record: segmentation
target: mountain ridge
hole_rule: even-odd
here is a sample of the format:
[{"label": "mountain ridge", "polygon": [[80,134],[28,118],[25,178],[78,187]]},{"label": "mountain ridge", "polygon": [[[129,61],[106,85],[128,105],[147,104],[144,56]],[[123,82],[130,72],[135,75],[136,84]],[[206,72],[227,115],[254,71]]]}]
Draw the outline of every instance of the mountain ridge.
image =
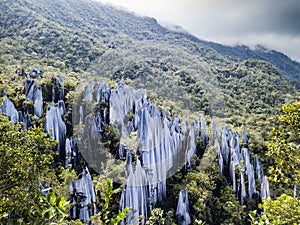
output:
[{"label": "mountain ridge", "polygon": [[[28,9],[38,13],[50,21],[54,21],[64,27],[71,28],[77,27],[83,29],[84,33],[97,37],[114,35],[116,31],[129,35],[138,40],[145,40],[150,39],[155,40],[166,41],[168,35],[178,35],[187,38],[195,43],[199,43],[214,50],[223,56],[232,58],[239,61],[250,59],[264,60],[270,62],[280,69],[287,78],[298,82],[300,79],[300,63],[292,60],[287,56],[279,52],[272,50],[267,52],[258,50],[253,50],[245,46],[228,46],[200,39],[190,34],[179,31],[173,31],[159,24],[154,18],[138,16],[130,12],[122,11],[111,6],[105,5],[98,1],[87,1],[83,0],[71,1],[62,1],[58,0],[50,3],[42,0],[37,0],[33,5],[31,1],[25,0],[27,1],[16,1],[15,4],[19,4]],[[139,32],[131,27],[139,27],[140,32]],[[56,16],[53,16],[53,10],[56,10]],[[121,21],[125,21],[124,25]],[[95,24],[97,26],[90,27]],[[51,11],[47,10],[48,7]]]},{"label": "mountain ridge", "polygon": [[[278,106],[287,100],[296,90],[297,84],[289,74],[272,68],[277,65],[265,60],[264,61],[269,63],[252,63],[250,57],[237,59],[219,52],[227,47],[210,43],[189,34],[170,30],[160,25],[155,19],[147,17],[138,17],[131,13],[122,11],[92,0],[57,0],[49,2],[44,0],[17,0],[13,2],[5,0],[0,3],[1,9],[7,13],[2,12],[0,25],[3,31],[0,40],[3,46],[0,61],[4,64],[17,64],[22,67],[23,62],[36,62],[66,70],[78,72],[86,71],[97,76],[103,76],[119,80],[123,80],[138,88],[145,88],[162,96],[166,96],[171,99],[175,98],[182,107],[219,114],[219,108],[227,108],[231,112],[240,113],[255,110],[255,101],[262,101],[262,111],[269,112],[274,106]],[[269,102],[267,98],[259,97],[253,101],[252,96],[247,96],[243,99],[239,98],[244,82],[248,84],[244,89],[258,89],[252,93],[266,93],[270,90],[277,89],[276,98]],[[238,101],[237,105],[247,105],[242,111],[231,109],[229,102],[234,102],[231,98]],[[253,72],[259,81],[262,77],[264,81],[258,84],[259,89],[251,83]],[[300,70],[300,64],[295,64],[296,68]],[[252,65],[251,72],[246,65]],[[230,47],[232,56],[235,51]],[[239,90],[234,93],[230,90]],[[244,75],[235,75],[239,73]]]},{"label": "mountain ridge", "polygon": [[256,48],[252,49],[248,46],[244,45],[228,46],[212,42],[207,42],[207,44],[213,48],[221,54],[229,56],[235,58],[240,61],[248,59],[254,59],[267,61],[273,64],[281,70],[284,74],[290,78],[295,81],[299,81],[300,77],[300,63],[292,59],[288,56],[278,51],[266,48],[257,44]]}]

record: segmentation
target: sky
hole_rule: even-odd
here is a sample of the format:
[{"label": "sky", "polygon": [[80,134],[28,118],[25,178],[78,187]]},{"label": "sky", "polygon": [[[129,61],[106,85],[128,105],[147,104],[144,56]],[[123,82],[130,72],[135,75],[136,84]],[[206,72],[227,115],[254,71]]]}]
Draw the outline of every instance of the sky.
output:
[{"label": "sky", "polygon": [[223,44],[230,45],[244,44],[254,48],[257,44],[279,51],[300,62],[300,0],[100,0],[101,2],[117,6],[135,13],[142,16],[147,16],[154,17],[157,21],[163,25],[167,24],[178,25],[192,34],[203,40],[212,41]]}]

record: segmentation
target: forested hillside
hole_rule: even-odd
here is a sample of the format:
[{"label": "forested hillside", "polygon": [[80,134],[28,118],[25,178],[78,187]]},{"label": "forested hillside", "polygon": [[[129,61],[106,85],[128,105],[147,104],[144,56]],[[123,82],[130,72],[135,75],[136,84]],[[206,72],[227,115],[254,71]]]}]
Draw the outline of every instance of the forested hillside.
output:
[{"label": "forested hillside", "polygon": [[[299,104],[297,100],[300,80],[300,64],[280,53],[262,48],[255,50],[242,46],[230,47],[202,40],[186,33],[172,31],[162,26],[154,18],[142,17],[90,0],[1,0],[0,5],[0,91],[3,98],[1,122],[0,221],[5,224],[14,224],[18,220],[25,224],[48,224],[52,222],[70,224],[92,223],[97,224],[133,224],[129,218],[133,217],[134,223],[151,224],[250,224],[256,221],[284,221],[289,224],[287,215],[280,215],[285,206],[284,201],[290,201],[291,210],[296,210],[300,202],[291,195],[299,180],[298,144]],[[106,168],[100,172],[95,169],[97,154],[91,150],[95,132],[99,134],[103,149],[114,157],[126,164],[127,182],[120,183],[108,176],[123,169],[106,162]],[[132,182],[144,182],[143,173],[150,177],[157,172],[160,181],[139,190],[142,206],[130,197]],[[163,165],[168,164],[168,168],[152,169],[155,160],[165,160]],[[149,148],[157,150],[151,157],[145,155]],[[299,213],[295,212],[291,222],[299,221]],[[91,140],[79,134],[88,132],[93,136]],[[87,156],[80,147],[81,142],[87,146]],[[270,194],[268,190],[265,175],[270,177]],[[279,198],[265,203],[263,197]],[[13,117],[18,119],[13,127],[5,116],[14,123]],[[177,204],[182,197],[181,208],[178,212]],[[16,137],[23,137],[29,140],[24,142]],[[175,162],[169,163],[168,154]],[[289,152],[290,156],[285,158],[285,152]],[[23,198],[27,203],[22,206]],[[134,214],[134,209],[141,215]]]},{"label": "forested hillside", "polygon": [[289,59],[287,56],[280,52],[264,48],[263,46],[258,46],[254,49],[250,49],[249,47],[245,46],[239,46],[233,47],[225,46],[212,42],[208,42],[207,45],[213,48],[222,55],[226,55],[231,57],[236,60],[240,61],[248,59],[252,59],[268,61],[280,69],[283,74],[294,82],[296,82],[299,86],[299,78],[300,74],[299,67],[299,62]]}]

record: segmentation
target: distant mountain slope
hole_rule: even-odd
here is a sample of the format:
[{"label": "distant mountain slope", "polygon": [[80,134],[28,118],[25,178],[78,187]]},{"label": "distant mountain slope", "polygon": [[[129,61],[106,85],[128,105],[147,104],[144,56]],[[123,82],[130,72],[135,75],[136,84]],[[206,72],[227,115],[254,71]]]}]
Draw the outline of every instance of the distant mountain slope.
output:
[{"label": "distant mountain slope", "polygon": [[155,19],[146,17],[140,17],[124,11],[118,10],[109,6],[103,5],[100,1],[86,0],[57,0],[53,1],[39,0],[34,1],[30,0],[25,0],[23,1],[17,0],[17,2],[24,7],[35,12],[40,16],[48,20],[56,23],[66,28],[76,28],[94,37],[103,37],[115,35],[117,33],[122,33],[127,34],[137,39],[142,39],[149,38],[154,39],[155,37],[163,37],[166,33],[170,33],[169,31],[158,24]]},{"label": "distant mountain slope", "polygon": [[[300,63],[295,61],[291,59],[287,56],[277,51],[267,49],[261,46],[258,46],[254,49],[250,49],[249,47],[241,45],[232,47],[218,44],[213,42],[206,42],[207,46],[214,48],[218,53],[232,57],[237,60],[242,61],[248,59],[254,59],[267,61],[271,63],[281,70],[285,76],[298,82],[300,81]],[[298,83],[298,87],[300,87],[299,85]]]},{"label": "distant mountain slope", "polygon": [[[295,84],[288,81],[284,76],[290,78],[292,74],[296,74],[293,78],[297,78],[297,71],[300,67],[288,67],[288,73],[278,70],[279,66],[269,60],[263,62],[267,57],[256,60],[247,60],[252,57],[241,57],[247,54],[247,49],[240,49],[241,53],[234,58],[225,53],[226,46],[206,42],[186,33],[171,31],[158,24],[154,18],[142,17],[107,6],[93,0],[1,0],[0,5],[0,64],[18,67],[28,67],[38,64],[55,67],[65,71],[86,72],[116,80],[122,80],[136,87],[146,88],[149,92],[175,101],[178,108],[186,108],[198,111],[202,110],[209,114],[220,115],[252,113],[269,113],[296,93]],[[290,65],[288,57],[285,65]]]},{"label": "distant mountain slope", "polygon": [[[16,29],[20,24],[20,28],[26,26],[29,21],[36,22],[42,19],[43,23],[47,22],[54,23],[66,29],[76,29],[75,34],[79,32],[95,38],[100,38],[111,37],[121,33],[127,35],[136,40],[141,40],[164,41],[188,47],[184,42],[192,42],[195,46],[202,47],[197,51],[204,50],[211,53],[215,50],[226,58],[229,56],[237,60],[242,61],[248,59],[264,60],[273,64],[277,67],[289,78],[300,81],[300,64],[292,60],[283,54],[275,51],[262,48],[256,50],[252,50],[245,46],[230,47],[211,42],[202,41],[191,35],[170,30],[158,24],[155,19],[147,17],[141,17],[104,5],[100,2],[89,0],[57,0],[53,1],[37,0],[14,0],[16,1],[3,0],[0,4],[2,10],[6,12],[1,14],[1,20],[0,24],[6,31],[18,33],[21,29]],[[3,32],[0,37],[4,37],[7,32]],[[12,19],[16,12],[18,16]],[[176,40],[183,40],[182,43],[179,41],[173,42]]]}]

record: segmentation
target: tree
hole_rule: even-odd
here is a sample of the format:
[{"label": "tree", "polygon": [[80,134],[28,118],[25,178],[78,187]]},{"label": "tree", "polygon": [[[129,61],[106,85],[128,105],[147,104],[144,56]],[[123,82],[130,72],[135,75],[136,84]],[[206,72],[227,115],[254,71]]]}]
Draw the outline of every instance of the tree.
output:
[{"label": "tree", "polygon": [[270,199],[265,199],[264,203],[259,205],[259,208],[264,210],[260,217],[257,216],[257,212],[255,211],[254,211],[249,214],[251,221],[250,219],[251,224],[261,224],[259,225],[268,224],[273,224],[277,225],[286,224],[298,224],[300,220],[300,210],[299,212],[300,204],[300,200],[298,199],[285,194],[282,194],[282,195],[275,199],[275,200]]},{"label": "tree", "polygon": [[92,217],[92,224],[96,224],[103,225],[108,224],[112,225],[116,225],[121,224],[122,220],[126,217],[126,214],[130,211],[129,207],[125,207],[122,211],[120,210],[116,211],[115,213],[112,207],[113,195],[113,194],[117,193],[121,190],[117,189],[113,189],[113,182],[110,178],[106,178],[103,176],[99,176],[97,180],[96,187],[96,191],[98,199],[100,203],[99,205],[101,205],[99,213],[93,216]]},{"label": "tree", "polygon": [[278,117],[279,125],[277,128],[273,128],[273,135],[270,140],[268,147],[267,156],[271,158],[274,164],[270,166],[269,172],[271,181],[276,182],[281,182],[291,186],[295,185],[299,185],[300,179],[300,146],[299,148],[300,140],[299,136],[300,132],[300,101],[296,101],[292,103],[288,103],[282,107],[282,114]]},{"label": "tree", "polygon": [[[279,187],[283,185],[289,190],[284,190],[284,192],[290,193],[291,187],[299,185],[300,179],[300,146],[299,148],[300,141],[299,137],[300,131],[300,104],[299,100],[294,102],[285,104],[282,108],[282,112],[280,116],[278,116],[278,127],[273,128],[273,134],[270,139],[268,146],[267,156],[271,158],[273,162],[269,169],[270,179],[275,186]],[[284,193],[280,193],[280,196],[273,200],[271,198],[263,199],[263,204],[258,205],[262,211],[260,216],[255,210],[249,213],[251,224],[298,224],[300,220],[300,200],[295,196],[293,197]],[[283,191],[277,188],[277,192]]]},{"label": "tree", "polygon": [[29,218],[30,211],[33,206],[40,203],[41,191],[39,187],[39,179],[46,176],[50,166],[53,162],[54,153],[53,148],[57,143],[53,138],[49,138],[47,134],[44,132],[42,127],[32,127],[27,131],[22,129],[22,125],[18,124],[14,125],[9,121],[7,117],[0,115],[0,199],[0,223],[8,218],[12,219],[23,218]]}]

